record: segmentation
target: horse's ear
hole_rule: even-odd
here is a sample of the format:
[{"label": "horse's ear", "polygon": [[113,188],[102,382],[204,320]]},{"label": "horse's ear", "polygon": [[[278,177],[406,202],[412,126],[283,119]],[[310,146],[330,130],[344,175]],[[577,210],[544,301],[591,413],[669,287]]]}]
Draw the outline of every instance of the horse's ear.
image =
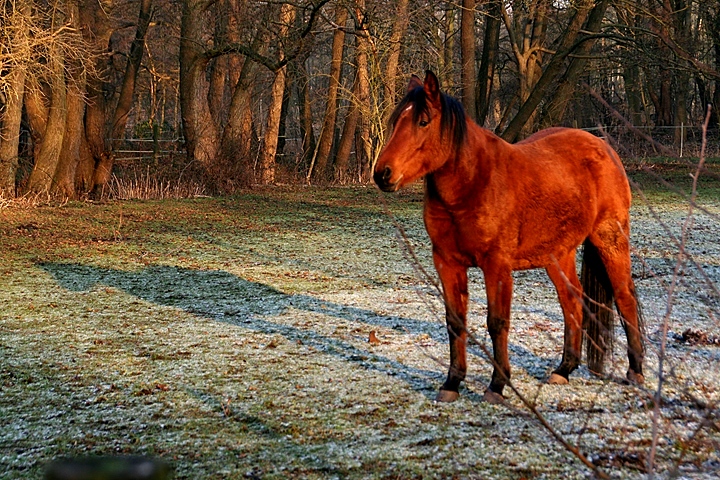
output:
[{"label": "horse's ear", "polygon": [[440,93],[439,82],[435,74],[431,71],[427,69],[425,80],[423,85],[427,100],[435,107],[439,107],[440,103]]},{"label": "horse's ear", "polygon": [[409,84],[407,88],[407,93],[408,93],[414,90],[419,87],[423,87],[423,83],[421,79],[417,76],[413,74],[411,77]]}]

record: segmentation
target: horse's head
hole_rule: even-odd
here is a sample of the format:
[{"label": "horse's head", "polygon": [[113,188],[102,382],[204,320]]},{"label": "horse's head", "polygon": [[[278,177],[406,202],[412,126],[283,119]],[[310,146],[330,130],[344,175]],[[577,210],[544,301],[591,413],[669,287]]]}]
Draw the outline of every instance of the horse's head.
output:
[{"label": "horse's head", "polygon": [[413,75],[409,84],[407,94],[397,107],[391,116],[392,134],[379,156],[374,172],[374,181],[383,191],[395,191],[438,169],[449,159],[452,152],[464,141],[466,134],[465,114],[459,101],[440,92],[438,78],[428,70],[424,81]]}]

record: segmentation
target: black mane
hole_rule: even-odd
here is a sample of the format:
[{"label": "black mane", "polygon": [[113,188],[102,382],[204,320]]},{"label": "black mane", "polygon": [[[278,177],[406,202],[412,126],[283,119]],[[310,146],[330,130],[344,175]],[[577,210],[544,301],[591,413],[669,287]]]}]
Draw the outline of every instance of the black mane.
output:
[{"label": "black mane", "polygon": [[[444,139],[446,135],[451,138],[453,148],[457,149],[465,142],[467,134],[467,124],[464,109],[460,101],[455,98],[440,92],[441,118],[441,134]],[[413,105],[413,121],[416,125],[423,113],[430,115],[426,95],[422,87],[417,87],[407,93],[392,113],[390,119],[390,124],[394,126],[402,112],[409,106]]]}]

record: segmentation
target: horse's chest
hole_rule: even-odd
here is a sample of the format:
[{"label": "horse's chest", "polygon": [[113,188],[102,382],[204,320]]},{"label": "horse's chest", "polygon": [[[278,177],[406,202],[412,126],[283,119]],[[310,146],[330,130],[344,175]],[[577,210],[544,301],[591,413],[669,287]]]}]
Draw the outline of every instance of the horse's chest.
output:
[{"label": "horse's chest", "polygon": [[472,214],[454,215],[443,212],[442,214],[426,215],[425,220],[427,231],[435,251],[448,259],[452,258],[459,263],[474,267],[481,266],[487,256],[497,245],[497,228],[492,221],[480,222],[480,216]]}]

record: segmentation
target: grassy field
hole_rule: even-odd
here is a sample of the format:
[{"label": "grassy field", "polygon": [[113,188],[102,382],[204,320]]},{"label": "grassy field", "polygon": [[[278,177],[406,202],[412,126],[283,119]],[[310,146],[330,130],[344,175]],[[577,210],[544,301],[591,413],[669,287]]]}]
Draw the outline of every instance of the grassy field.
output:
[{"label": "grassy field", "polygon": [[[471,375],[457,403],[439,406],[432,400],[446,373],[446,336],[438,294],[409,259],[386,208],[403,228],[423,267],[433,271],[420,213],[422,197],[419,187],[396,196],[381,196],[371,187],[322,189],[304,188],[257,190],[233,197],[154,201],[120,201],[3,208],[0,217],[0,478],[39,478],[52,459],[93,455],[144,455],[168,461],[178,478],[587,478],[592,472],[566,451],[509,391],[507,406],[493,406],[480,401],[491,368],[478,350],[470,355]],[[648,320],[648,384],[641,389],[594,377],[581,367],[567,387],[549,387],[542,381],[560,360],[563,322],[551,287],[542,272],[519,272],[514,300],[511,358],[515,383],[553,427],[605,472],[627,478],[642,476],[655,441],[656,468],[665,475],[675,471],[689,478],[713,478],[720,470],[717,402],[720,398],[718,299],[690,265],[680,278],[673,270],[678,253],[662,227],[679,234],[688,205],[675,194],[665,193],[651,171],[629,170],[651,200],[634,208],[637,282]],[[719,214],[720,181],[701,184],[700,211],[687,244],[711,284],[720,284]],[[472,273],[471,325],[484,342],[485,308],[481,274]],[[668,343],[664,368],[671,368],[658,412],[651,399],[658,384],[658,361],[663,342]],[[668,166],[661,174],[686,189],[686,172]],[[690,327],[706,336],[693,344],[681,334]],[[615,358],[620,376],[627,364],[618,341]],[[661,333],[667,305],[673,305],[668,336]],[[672,278],[679,278],[674,295],[667,295]]]}]

